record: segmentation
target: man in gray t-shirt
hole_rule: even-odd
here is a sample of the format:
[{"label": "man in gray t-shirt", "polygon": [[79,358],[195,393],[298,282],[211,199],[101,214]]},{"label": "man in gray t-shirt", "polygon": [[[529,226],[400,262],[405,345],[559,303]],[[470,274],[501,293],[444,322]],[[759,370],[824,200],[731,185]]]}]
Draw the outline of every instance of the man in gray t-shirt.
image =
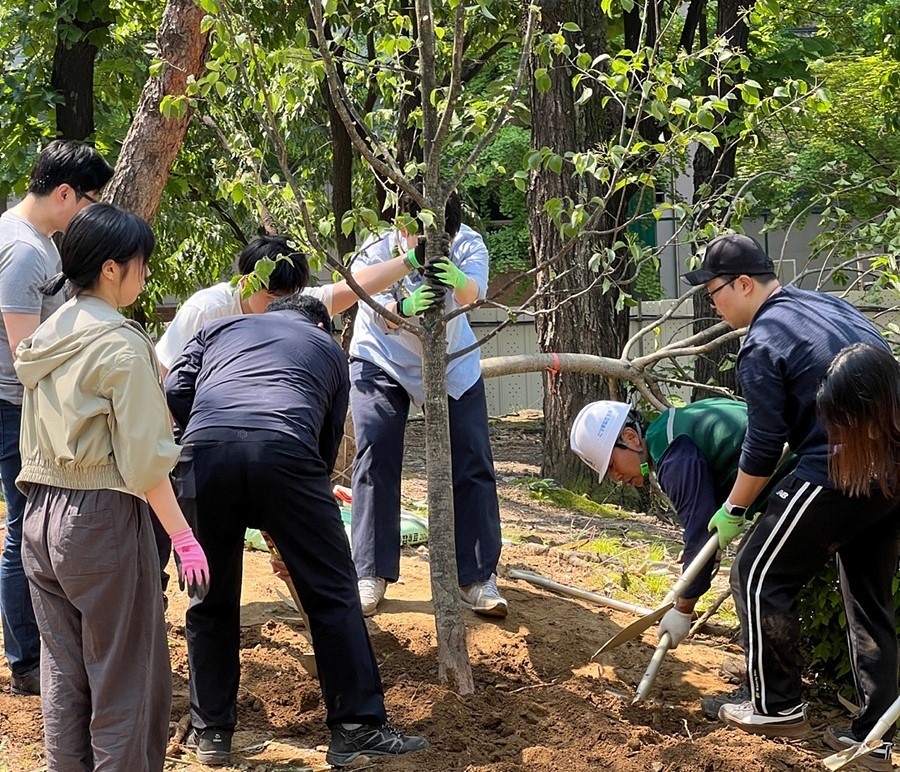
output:
[{"label": "man in gray t-shirt", "polygon": [[43,296],[39,286],[60,271],[60,255],[51,238],[55,233],[64,231],[76,213],[97,199],[100,191],[112,177],[113,170],[93,148],[75,141],[55,140],[44,149],[35,161],[25,199],[0,216],[0,339],[0,480],[7,509],[7,531],[0,560],[0,617],[2,621],[5,653],[11,673],[10,687],[13,694],[40,694],[39,660],[40,640],[21,559],[22,522],[25,500],[14,484],[20,470],[19,435],[23,389],[14,372],[15,351],[21,341],[33,334],[41,322],[54,312],[65,298]]},{"label": "man in gray t-shirt", "polygon": [[[60,306],[64,299],[61,295],[47,296],[40,293],[39,286],[60,271],[60,258],[56,245],[50,238],[38,231],[34,225],[12,209],[0,216],[0,308],[4,321],[0,328],[0,399],[20,406],[22,402],[22,386],[16,376],[13,365],[13,347],[18,344],[19,335],[34,322],[42,322]],[[7,333],[7,324],[13,332],[14,345]]]}]

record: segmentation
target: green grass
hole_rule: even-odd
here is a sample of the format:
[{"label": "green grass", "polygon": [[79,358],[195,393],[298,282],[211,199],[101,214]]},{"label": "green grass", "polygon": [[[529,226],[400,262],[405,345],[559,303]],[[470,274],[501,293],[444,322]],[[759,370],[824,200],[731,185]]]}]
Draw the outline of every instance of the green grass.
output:
[{"label": "green grass", "polygon": [[[577,541],[567,545],[557,545],[557,549],[591,553],[598,556],[597,570],[593,576],[585,579],[585,588],[620,600],[653,608],[659,605],[678,579],[678,573],[666,570],[667,566],[675,566],[683,544],[676,538],[670,541],[661,540],[656,536],[640,537],[640,526],[636,523],[636,528],[623,535],[614,529],[588,541]],[[598,504],[584,495],[580,495],[562,487],[551,479],[523,478],[516,483],[527,487],[531,498],[583,515],[628,520],[632,514],[613,506]],[[727,586],[728,570],[722,570],[713,581],[713,586],[698,603],[697,613],[702,613]],[[730,600],[721,606],[715,617],[717,623],[723,625],[737,625],[737,618]]]},{"label": "green grass", "polygon": [[627,517],[626,513],[614,506],[597,503],[585,495],[576,493],[560,486],[553,479],[522,478],[515,483],[527,487],[531,498],[540,501],[550,503],[561,508],[572,510],[586,515],[616,518]]}]

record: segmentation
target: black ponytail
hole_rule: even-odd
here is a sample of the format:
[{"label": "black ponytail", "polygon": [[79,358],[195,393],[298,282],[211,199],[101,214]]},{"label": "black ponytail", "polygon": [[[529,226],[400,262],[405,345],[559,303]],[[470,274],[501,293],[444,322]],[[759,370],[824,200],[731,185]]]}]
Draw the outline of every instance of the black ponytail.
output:
[{"label": "black ponytail", "polygon": [[61,247],[62,273],[50,279],[41,286],[43,294],[56,294],[67,280],[72,294],[76,295],[85,289],[92,288],[96,283],[103,265],[110,259],[122,266],[139,257],[146,264],[155,247],[155,238],[150,227],[144,220],[113,205],[105,203],[97,203],[86,207],[76,214],[66,230]]}]

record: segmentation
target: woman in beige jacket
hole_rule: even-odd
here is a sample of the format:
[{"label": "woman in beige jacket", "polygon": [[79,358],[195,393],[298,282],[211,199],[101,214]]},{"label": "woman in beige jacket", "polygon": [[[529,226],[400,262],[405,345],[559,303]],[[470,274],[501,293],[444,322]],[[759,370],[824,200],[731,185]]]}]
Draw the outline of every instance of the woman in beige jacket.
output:
[{"label": "woman in beige jacket", "polygon": [[22,470],[16,484],[27,494],[22,555],[42,640],[41,681],[47,764],[50,772],[158,772],[163,769],[171,702],[171,676],[150,507],[171,538],[180,561],[179,579],[190,595],[204,597],[208,581],[207,561],[178,505],[168,476],[180,454],[173,439],[153,345],[141,328],[116,310],[133,304],[144,286],[155,238],[145,221],[107,204],[92,204],[73,218],[61,246],[63,274],[49,281],[43,291],[55,294],[67,284],[73,296],[17,348],[16,372],[25,387],[21,439]]}]

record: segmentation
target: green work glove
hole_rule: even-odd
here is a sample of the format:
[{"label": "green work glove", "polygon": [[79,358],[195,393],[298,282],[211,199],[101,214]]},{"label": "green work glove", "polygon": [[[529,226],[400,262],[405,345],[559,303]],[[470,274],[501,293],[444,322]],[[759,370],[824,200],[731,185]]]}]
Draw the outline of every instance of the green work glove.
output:
[{"label": "green work glove", "polygon": [[446,257],[444,257],[426,265],[425,270],[425,276],[434,284],[438,284],[456,290],[461,290],[466,286],[468,279],[464,272],[462,271]]},{"label": "green work glove", "polygon": [[424,259],[426,239],[424,236],[420,236],[417,241],[417,245],[415,248],[408,250],[404,261],[411,270],[416,270],[424,268],[425,258]]},{"label": "green work glove", "polygon": [[439,296],[439,291],[430,285],[423,284],[409,296],[403,299],[397,306],[397,313],[402,317],[410,317],[414,315],[423,313],[432,306],[435,301]]},{"label": "green work glove", "polygon": [[720,549],[724,550],[730,542],[734,540],[742,531],[746,525],[744,514],[747,508],[734,506],[727,502],[713,515],[708,526],[708,532],[717,531]]}]

